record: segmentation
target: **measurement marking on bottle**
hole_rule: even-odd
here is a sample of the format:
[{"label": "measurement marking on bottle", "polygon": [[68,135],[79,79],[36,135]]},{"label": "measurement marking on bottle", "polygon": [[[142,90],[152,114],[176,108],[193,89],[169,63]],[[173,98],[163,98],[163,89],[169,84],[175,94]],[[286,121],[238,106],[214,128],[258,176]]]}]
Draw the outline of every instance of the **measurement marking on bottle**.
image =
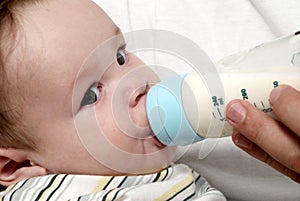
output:
[{"label": "measurement marking on bottle", "polygon": [[219,108],[217,108],[217,110],[219,114],[220,117],[222,118],[223,117],[221,112]]},{"label": "measurement marking on bottle", "polygon": [[214,118],[216,118],[215,114],[214,113],[213,111],[212,113]]},{"label": "measurement marking on bottle", "polygon": [[264,109],[265,107],[265,106],[262,100],[261,103],[261,104]]},{"label": "measurement marking on bottle", "polygon": [[253,104],[257,109],[257,106],[255,102]]}]

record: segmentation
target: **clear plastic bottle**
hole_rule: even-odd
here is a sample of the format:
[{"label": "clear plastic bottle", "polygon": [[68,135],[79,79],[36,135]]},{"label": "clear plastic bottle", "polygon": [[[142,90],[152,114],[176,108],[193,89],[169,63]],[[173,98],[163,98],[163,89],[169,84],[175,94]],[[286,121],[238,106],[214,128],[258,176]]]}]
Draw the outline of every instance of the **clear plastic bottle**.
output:
[{"label": "clear plastic bottle", "polygon": [[237,99],[245,99],[264,112],[274,117],[268,100],[271,90],[281,84],[288,84],[300,90],[300,34],[298,33],[266,43],[244,52],[224,58],[216,64],[217,74],[209,77],[218,77],[221,81],[220,86],[220,93],[210,90],[211,87],[206,81],[203,76],[197,73],[191,73],[168,79],[162,81],[150,89],[147,96],[146,107],[148,118],[153,132],[162,143],[168,145],[186,145],[211,137],[220,137],[232,135],[232,128],[227,122],[224,112],[226,105],[230,100]]}]

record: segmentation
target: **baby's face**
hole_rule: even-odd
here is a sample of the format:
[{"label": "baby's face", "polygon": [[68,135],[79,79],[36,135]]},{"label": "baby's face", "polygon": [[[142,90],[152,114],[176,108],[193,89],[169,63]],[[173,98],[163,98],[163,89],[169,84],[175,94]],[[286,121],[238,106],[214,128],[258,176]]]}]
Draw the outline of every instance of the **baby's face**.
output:
[{"label": "baby's face", "polygon": [[28,159],[52,172],[90,174],[113,175],[121,172],[133,174],[157,171],[169,165],[174,155],[174,148],[162,146],[154,137],[147,120],[145,109],[145,99],[150,85],[159,81],[155,73],[145,66],[142,61],[132,54],[128,53],[124,49],[125,42],[118,29],[108,16],[96,5],[88,0],[52,0],[45,3],[29,6],[23,14],[22,26],[26,38],[25,43],[25,61],[29,69],[19,69],[19,71],[30,71],[30,75],[22,83],[25,95],[24,114],[24,121],[30,127],[33,136],[37,143],[38,151],[28,151]]}]

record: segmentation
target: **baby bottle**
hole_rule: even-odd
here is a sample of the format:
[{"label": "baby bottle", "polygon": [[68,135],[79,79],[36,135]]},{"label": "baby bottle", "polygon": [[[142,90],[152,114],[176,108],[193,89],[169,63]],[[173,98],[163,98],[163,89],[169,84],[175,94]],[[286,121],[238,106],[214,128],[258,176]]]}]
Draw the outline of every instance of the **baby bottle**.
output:
[{"label": "baby bottle", "polygon": [[[266,43],[241,53],[227,57],[217,63],[215,73],[211,77],[219,78],[220,82],[216,83],[218,86],[210,86],[200,73],[189,73],[166,79],[151,87],[147,95],[146,106],[147,114],[150,125],[155,135],[163,144],[171,146],[184,145],[190,144],[207,138],[228,136],[232,134],[232,127],[227,123],[224,111],[227,103],[231,100],[236,99],[242,99],[246,100],[264,112],[276,118],[273,114],[268,100],[271,90],[281,84],[288,84],[300,90],[300,32],[295,33],[295,34]],[[210,90],[219,86],[220,90]]]}]

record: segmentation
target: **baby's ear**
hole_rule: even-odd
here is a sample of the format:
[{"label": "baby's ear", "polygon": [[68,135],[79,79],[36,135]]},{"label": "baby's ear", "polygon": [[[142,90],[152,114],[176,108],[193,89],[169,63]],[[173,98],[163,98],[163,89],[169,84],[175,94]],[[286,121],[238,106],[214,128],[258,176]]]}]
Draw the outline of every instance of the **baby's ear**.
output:
[{"label": "baby's ear", "polygon": [[47,173],[46,169],[42,167],[32,163],[27,159],[27,155],[25,151],[21,149],[7,148],[0,148],[0,185],[7,186],[8,186],[21,180],[33,177],[38,176],[46,175]]}]

